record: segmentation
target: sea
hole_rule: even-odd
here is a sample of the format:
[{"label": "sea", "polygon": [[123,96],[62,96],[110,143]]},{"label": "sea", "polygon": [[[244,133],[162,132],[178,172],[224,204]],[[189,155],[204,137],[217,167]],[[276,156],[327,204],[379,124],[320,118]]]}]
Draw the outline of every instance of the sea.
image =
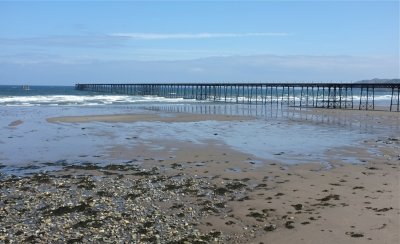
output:
[{"label": "sea", "polygon": [[[316,162],[329,167],[334,160],[350,163],[363,163],[357,158],[340,155],[334,156],[330,153],[333,149],[361,145],[363,141],[373,138],[383,138],[400,134],[399,121],[383,126],[379,122],[382,118],[381,114],[376,115],[355,113],[345,113],[341,116],[314,113],[306,108],[292,108],[275,103],[265,104],[228,103],[178,98],[167,98],[152,96],[138,96],[118,94],[109,94],[75,90],[74,86],[31,86],[27,89],[13,85],[0,87],[0,175],[22,175],[60,169],[66,164],[96,163],[101,164],[132,162],[131,155],[121,155],[117,157],[111,153],[113,148],[121,147],[134,149],[146,145],[157,150],[166,150],[160,142],[174,140],[184,143],[190,142],[194,145],[206,144],[211,140],[235,150],[248,154],[255,158],[254,162],[273,160],[288,164]],[[169,123],[157,121],[140,121],[128,123],[107,123],[101,122],[79,123],[50,123],[46,119],[55,117],[127,114],[156,114],[162,116],[178,116],[182,113],[197,114],[236,115],[255,118],[250,120],[219,121],[215,120]],[[390,102],[390,94],[383,92],[375,96],[376,103],[384,105]],[[133,137],[136,140],[126,140]],[[373,153],[380,153],[369,149]]]},{"label": "sea", "polygon": [[30,86],[28,90],[24,89],[20,86],[0,86],[0,106],[90,106],[113,105],[128,105],[140,103],[166,103],[183,101],[183,99],[171,99],[152,96],[134,96],[130,95],[108,94],[76,90],[74,86]]},{"label": "sea", "polygon": [[[28,90],[22,88],[22,86],[8,86],[0,85],[0,106],[88,106],[111,105],[124,105],[158,103],[175,103],[186,102],[184,103],[195,102],[200,103],[205,101],[197,101],[192,99],[174,98],[168,98],[153,96],[142,96],[115,94],[108,94],[96,92],[76,90],[74,86],[30,86]],[[375,95],[375,103],[379,106],[388,106],[390,103],[391,95],[390,91],[378,91]],[[300,101],[300,90],[298,90],[294,98],[296,101]],[[228,97],[228,101],[236,103],[236,97]],[[240,97],[238,101],[247,101],[247,98]],[[360,100],[360,97],[355,95],[354,100],[356,101]],[[243,91],[245,95],[248,91]],[[356,95],[360,92],[355,91]],[[207,101],[210,103],[213,101]]]}]

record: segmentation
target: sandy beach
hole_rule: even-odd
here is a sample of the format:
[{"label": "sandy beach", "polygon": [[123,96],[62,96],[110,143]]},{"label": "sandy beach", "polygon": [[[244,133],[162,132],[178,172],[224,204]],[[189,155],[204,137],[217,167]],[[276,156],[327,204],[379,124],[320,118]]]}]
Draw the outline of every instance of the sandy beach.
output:
[{"label": "sandy beach", "polygon": [[[199,143],[172,138],[152,138],[136,143],[134,147],[124,143],[102,148],[110,159],[131,159],[122,163],[97,164],[89,162],[74,164],[65,161],[47,162],[48,166],[59,166],[60,170],[43,172],[26,177],[1,176],[0,185],[0,241],[5,243],[20,242],[51,243],[108,242],[167,243],[398,243],[400,207],[399,183],[400,138],[389,131],[385,135],[372,136],[356,144],[324,150],[324,158],[329,164],[303,158],[302,163],[287,164],[284,153],[277,153],[273,159],[267,159],[230,147],[217,138],[220,131],[216,131],[210,138]],[[246,123],[255,117],[167,113],[167,116],[126,114],[82,116],[63,116],[47,118],[47,123],[59,126],[77,125],[89,129],[89,125],[123,123],[129,124],[144,121],[180,124],[213,120],[223,122]],[[328,115],[332,118],[349,116],[351,121],[360,120],[359,116],[351,117],[353,112],[375,117],[366,123],[382,126],[398,126],[399,117],[397,113],[380,113],[364,111],[312,110],[304,114]],[[11,131],[19,130],[24,120],[17,123],[9,122]],[[349,163],[340,159],[356,158],[358,163]],[[103,138],[93,132],[92,138]],[[310,123],[306,119],[301,123]]]},{"label": "sandy beach", "polygon": [[0,244],[87,244],[400,244],[400,0],[283,0],[122,0],[24,1],[0,0]]}]

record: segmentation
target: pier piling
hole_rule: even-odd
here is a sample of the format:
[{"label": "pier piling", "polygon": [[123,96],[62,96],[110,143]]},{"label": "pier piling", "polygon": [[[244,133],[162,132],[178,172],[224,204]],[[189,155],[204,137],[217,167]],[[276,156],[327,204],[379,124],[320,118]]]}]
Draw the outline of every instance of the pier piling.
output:
[{"label": "pier piling", "polygon": [[[384,110],[398,112],[400,111],[400,83],[324,83],[143,83],[121,84],[82,84],[78,83],[74,87],[79,90],[107,93],[147,96],[156,96],[168,98],[176,98],[200,100],[207,100],[215,102],[224,102],[256,104],[272,104],[303,107],[345,109],[374,110]],[[376,93],[384,93],[390,95],[390,104],[386,105],[388,107],[376,106]]]}]

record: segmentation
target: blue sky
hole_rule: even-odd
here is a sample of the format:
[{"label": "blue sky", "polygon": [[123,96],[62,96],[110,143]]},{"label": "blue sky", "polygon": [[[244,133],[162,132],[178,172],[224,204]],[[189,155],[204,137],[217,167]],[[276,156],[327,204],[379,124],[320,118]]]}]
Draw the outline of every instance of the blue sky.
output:
[{"label": "blue sky", "polygon": [[0,84],[73,84],[77,82],[130,82],[233,81],[347,81],[374,78],[399,78],[399,1],[182,1],[0,1]]}]

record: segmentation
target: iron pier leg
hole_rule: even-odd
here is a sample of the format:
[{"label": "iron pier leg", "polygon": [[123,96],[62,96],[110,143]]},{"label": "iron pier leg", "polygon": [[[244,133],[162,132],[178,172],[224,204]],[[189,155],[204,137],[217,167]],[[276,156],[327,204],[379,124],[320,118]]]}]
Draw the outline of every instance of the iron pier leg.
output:
[{"label": "iron pier leg", "polygon": [[302,107],[303,93],[303,86],[301,87],[300,100],[300,107]]},{"label": "iron pier leg", "polygon": [[397,112],[400,112],[399,108],[400,102],[400,87],[397,87]]},{"label": "iron pier leg", "polygon": [[256,102],[255,100],[256,106],[257,104],[258,96],[257,98],[258,94],[258,85],[256,85],[255,90]]},{"label": "iron pier leg", "polygon": [[372,109],[375,110],[375,91],[374,93],[375,88],[373,86],[372,91]]}]

